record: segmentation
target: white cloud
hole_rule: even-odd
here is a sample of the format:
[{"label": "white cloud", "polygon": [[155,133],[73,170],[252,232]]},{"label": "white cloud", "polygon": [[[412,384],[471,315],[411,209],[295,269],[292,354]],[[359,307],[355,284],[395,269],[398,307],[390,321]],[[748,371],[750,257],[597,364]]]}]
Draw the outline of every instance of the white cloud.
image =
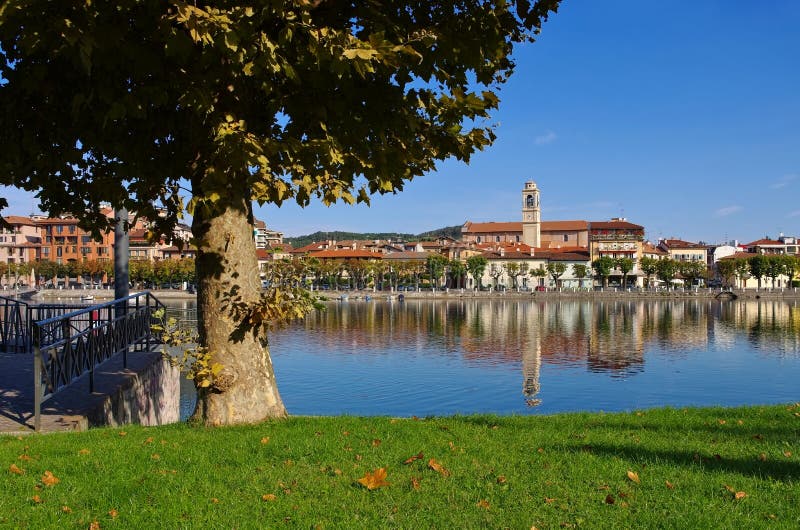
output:
[{"label": "white cloud", "polygon": [[800,210],[794,210],[787,215],[787,217],[796,217],[800,216]]},{"label": "white cloud", "polygon": [[544,145],[549,144],[556,140],[558,136],[554,131],[548,130],[545,134],[535,137],[534,141],[536,145]]},{"label": "white cloud", "polygon": [[787,186],[799,176],[794,174],[793,174],[789,174],[783,176],[777,181],[769,185],[769,189],[779,189],[783,188]]},{"label": "white cloud", "polygon": [[733,206],[729,206],[717,209],[715,212],[715,217],[725,217],[731,215],[740,211],[743,209],[741,206],[735,205],[731,205]]}]

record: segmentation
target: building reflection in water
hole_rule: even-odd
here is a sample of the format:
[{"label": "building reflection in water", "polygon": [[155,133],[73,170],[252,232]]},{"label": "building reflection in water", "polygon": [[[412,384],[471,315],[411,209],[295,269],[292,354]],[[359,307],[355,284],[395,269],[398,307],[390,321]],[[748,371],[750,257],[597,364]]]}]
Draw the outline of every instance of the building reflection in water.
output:
[{"label": "building reflection in water", "polygon": [[595,302],[578,300],[539,302],[534,300],[452,300],[437,302],[413,300],[403,302],[340,302],[328,304],[327,310],[310,314],[301,325],[332,351],[341,350],[344,344],[352,355],[389,355],[396,350],[427,355],[459,356],[465,363],[479,365],[516,365],[521,367],[523,397],[529,406],[539,406],[540,382],[543,369],[580,369],[614,378],[630,378],[644,372],[647,355],[681,358],[696,350],[733,348],[741,335],[763,355],[797,357],[800,350],[800,308],[796,302],[768,301],[721,302],[706,300],[648,301],[628,300]]}]

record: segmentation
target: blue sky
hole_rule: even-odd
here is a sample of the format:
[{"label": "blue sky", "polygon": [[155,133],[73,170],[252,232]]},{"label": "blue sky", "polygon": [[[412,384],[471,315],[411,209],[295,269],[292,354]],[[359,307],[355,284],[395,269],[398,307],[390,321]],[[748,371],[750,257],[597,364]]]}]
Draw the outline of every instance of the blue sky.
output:
[{"label": "blue sky", "polygon": [[[525,180],[534,179],[541,189],[543,220],[575,219],[602,220],[621,215],[646,227],[647,238],[670,237],[715,242],[736,238],[744,242],[779,233],[800,236],[800,20],[800,1],[781,0],[759,3],[732,0],[624,1],[565,0],[558,14],[549,19],[537,43],[517,48],[517,72],[501,91],[501,106],[494,116],[498,138],[494,146],[475,156],[469,166],[456,162],[443,163],[437,171],[408,183],[403,194],[375,197],[371,209],[362,206],[260,207],[255,213],[271,227],[292,236],[323,230],[418,232],[471,221],[520,221],[521,188]],[[30,214],[32,199],[3,190],[14,206],[4,213]]]}]

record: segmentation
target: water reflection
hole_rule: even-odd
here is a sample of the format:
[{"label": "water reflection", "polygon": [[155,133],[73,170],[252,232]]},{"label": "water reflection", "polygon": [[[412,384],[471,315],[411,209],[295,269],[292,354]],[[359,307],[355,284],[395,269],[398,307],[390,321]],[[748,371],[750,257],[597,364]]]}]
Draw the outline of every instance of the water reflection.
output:
[{"label": "water reflection", "polygon": [[281,392],[292,414],[381,414],[412,415],[490,412],[507,413],[552,412],[568,410],[619,410],[658,405],[729,405],[796,400],[796,381],[800,371],[800,305],[774,301],[723,302],[700,300],[662,301],[543,301],[499,300],[475,300],[331,303],[326,310],[310,314],[304,321],[271,335],[271,346]]}]

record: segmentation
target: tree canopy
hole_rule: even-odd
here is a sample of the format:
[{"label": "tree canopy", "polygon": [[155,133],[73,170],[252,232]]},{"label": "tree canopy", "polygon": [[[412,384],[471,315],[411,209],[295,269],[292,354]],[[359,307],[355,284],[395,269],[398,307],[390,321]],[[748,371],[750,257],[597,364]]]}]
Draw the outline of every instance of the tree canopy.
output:
[{"label": "tree canopy", "polygon": [[513,46],[533,39],[559,0],[472,0],[335,2],[331,0],[245,1],[113,0],[109,2],[44,2],[40,0],[8,0],[0,9],[0,183],[35,192],[45,212],[71,212],[96,233],[110,225],[100,209],[100,200],[138,213],[157,223],[154,232],[167,233],[188,210],[197,247],[199,341],[224,368],[217,381],[200,389],[195,418],[207,424],[246,422],[286,414],[274,381],[263,328],[277,301],[288,297],[261,294],[252,230],[252,203],[365,202],[371,194],[401,192],[405,182],[435,169],[438,162],[452,157],[467,162],[475,151],[489,146],[496,136],[488,119],[499,103],[497,91],[514,71]]}]

